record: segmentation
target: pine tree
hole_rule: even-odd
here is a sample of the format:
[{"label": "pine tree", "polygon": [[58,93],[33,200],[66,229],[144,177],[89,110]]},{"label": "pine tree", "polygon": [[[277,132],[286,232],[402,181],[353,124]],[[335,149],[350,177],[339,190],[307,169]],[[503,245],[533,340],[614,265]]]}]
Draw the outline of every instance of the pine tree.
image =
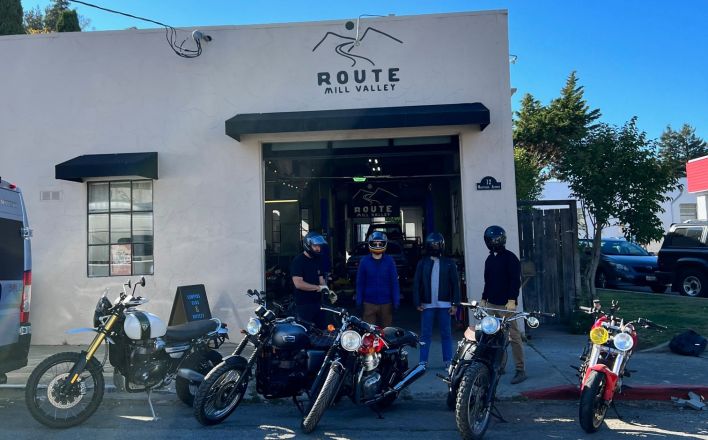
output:
[{"label": "pine tree", "polygon": [[659,154],[661,159],[667,161],[671,166],[674,171],[676,177],[684,177],[686,174],[686,164],[689,160],[708,155],[708,143],[704,140],[695,135],[695,128],[685,123],[679,131],[674,131],[669,124],[662,134],[659,141]]},{"label": "pine tree", "polygon": [[69,10],[70,1],[66,0],[53,0],[53,3],[45,8],[44,21],[44,27],[48,32],[56,31],[58,22],[61,16],[63,11]]},{"label": "pine tree", "polygon": [[61,13],[56,25],[56,30],[59,32],[80,32],[81,30],[78,17],[76,10],[66,10]]},{"label": "pine tree", "polygon": [[0,35],[9,35],[24,34],[25,32],[23,24],[23,10],[20,0],[0,0]]}]

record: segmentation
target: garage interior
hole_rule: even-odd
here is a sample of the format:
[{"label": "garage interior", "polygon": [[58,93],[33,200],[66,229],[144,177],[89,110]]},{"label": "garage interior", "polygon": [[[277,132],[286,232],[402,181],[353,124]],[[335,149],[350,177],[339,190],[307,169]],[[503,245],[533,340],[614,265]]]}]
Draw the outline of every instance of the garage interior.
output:
[{"label": "garage interior", "polygon": [[[280,287],[286,295],[290,290],[288,270],[292,260],[302,249],[301,239],[309,231],[322,232],[330,245],[323,255],[323,271],[331,274],[331,282],[344,302],[350,301],[353,294],[356,268],[346,262],[354,255],[366,253],[365,248],[357,245],[365,240],[371,224],[399,224],[402,234],[390,234],[390,241],[399,242],[401,249],[392,244],[391,249],[404,254],[399,267],[401,282],[402,304],[410,302],[410,285],[425,236],[432,231],[442,232],[446,240],[446,254],[457,259],[460,270],[464,273],[459,141],[457,135],[409,138],[269,143],[263,144],[265,203],[265,239],[266,287],[273,289]],[[275,282],[276,273],[282,278]]]}]

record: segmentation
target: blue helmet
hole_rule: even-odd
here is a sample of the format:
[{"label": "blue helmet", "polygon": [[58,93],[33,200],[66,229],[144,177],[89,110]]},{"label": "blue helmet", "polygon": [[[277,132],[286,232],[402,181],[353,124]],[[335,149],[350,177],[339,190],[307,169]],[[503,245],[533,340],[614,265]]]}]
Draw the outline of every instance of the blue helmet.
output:
[{"label": "blue helmet", "polygon": [[327,244],[327,242],[321,234],[312,231],[307,233],[303,239],[303,246],[305,251],[312,255],[319,255],[320,251],[314,251],[312,246],[323,246]]}]

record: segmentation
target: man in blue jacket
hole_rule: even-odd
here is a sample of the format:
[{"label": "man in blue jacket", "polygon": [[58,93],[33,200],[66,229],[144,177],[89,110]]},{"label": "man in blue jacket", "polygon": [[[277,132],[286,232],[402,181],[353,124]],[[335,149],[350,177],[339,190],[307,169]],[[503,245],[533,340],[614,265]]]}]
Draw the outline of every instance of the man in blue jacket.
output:
[{"label": "man in blue jacket", "polygon": [[356,287],[357,293],[356,302],[358,307],[363,306],[363,321],[384,327],[391,326],[392,322],[393,309],[398,309],[400,301],[400,292],[397,271],[393,257],[384,254],[387,246],[387,237],[384,232],[376,231],[371,234],[368,239],[369,254],[362,258],[357,273]]},{"label": "man in blue jacket", "polygon": [[434,232],[428,235],[425,242],[426,256],[419,261],[414,278],[413,297],[413,303],[421,313],[421,335],[420,362],[427,363],[430,349],[434,321],[437,320],[441,336],[443,362],[447,368],[452,358],[451,315],[455,314],[457,306],[460,302],[460,284],[456,265],[454,261],[443,256],[445,244],[442,234]]}]

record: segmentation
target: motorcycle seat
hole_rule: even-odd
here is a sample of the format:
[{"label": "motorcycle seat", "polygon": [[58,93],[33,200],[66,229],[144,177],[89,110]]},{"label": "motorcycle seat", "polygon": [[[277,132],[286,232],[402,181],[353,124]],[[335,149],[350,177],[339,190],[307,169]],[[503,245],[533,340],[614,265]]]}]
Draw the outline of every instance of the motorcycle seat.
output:
[{"label": "motorcycle seat", "polygon": [[414,347],[418,345],[418,339],[416,335],[412,332],[401,328],[395,327],[387,327],[383,329],[383,337],[386,342],[393,347],[398,347],[406,345]]},{"label": "motorcycle seat", "polygon": [[216,321],[210,320],[200,320],[167,327],[167,328],[165,337],[170,340],[177,341],[188,341],[197,338],[213,331],[217,330],[218,324]]}]

